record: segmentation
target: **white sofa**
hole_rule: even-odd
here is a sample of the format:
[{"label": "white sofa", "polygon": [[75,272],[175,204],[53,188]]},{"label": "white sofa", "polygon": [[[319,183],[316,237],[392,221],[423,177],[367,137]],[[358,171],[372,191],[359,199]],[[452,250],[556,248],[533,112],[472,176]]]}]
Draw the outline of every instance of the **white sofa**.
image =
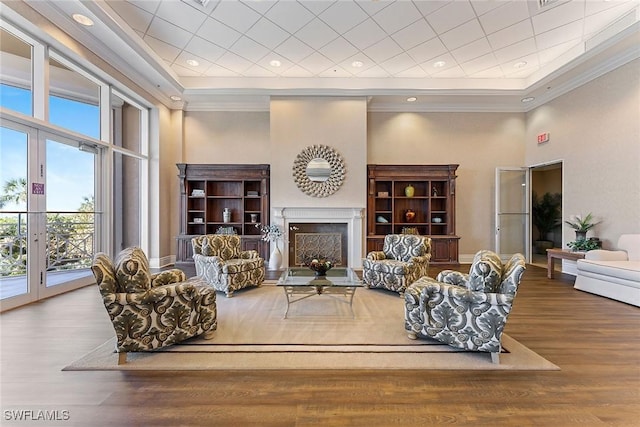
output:
[{"label": "white sofa", "polygon": [[577,260],[577,275],[574,288],[620,301],[640,307],[640,234],[625,234],[620,236],[617,246],[617,250],[594,250],[586,252],[585,259]]}]

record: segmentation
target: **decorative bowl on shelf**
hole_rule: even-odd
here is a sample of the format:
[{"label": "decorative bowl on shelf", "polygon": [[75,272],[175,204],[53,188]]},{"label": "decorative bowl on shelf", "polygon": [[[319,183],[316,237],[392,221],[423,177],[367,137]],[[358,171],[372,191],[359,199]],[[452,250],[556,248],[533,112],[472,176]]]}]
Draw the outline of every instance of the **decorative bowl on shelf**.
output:
[{"label": "decorative bowl on shelf", "polygon": [[442,221],[443,220],[439,217],[434,217],[432,221],[435,223],[441,223]]}]

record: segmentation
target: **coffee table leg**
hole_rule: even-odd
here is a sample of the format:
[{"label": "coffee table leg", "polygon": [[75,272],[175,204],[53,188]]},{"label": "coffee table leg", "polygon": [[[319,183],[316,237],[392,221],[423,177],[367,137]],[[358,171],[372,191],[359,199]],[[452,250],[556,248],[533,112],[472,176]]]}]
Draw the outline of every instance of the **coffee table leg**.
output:
[{"label": "coffee table leg", "polygon": [[554,278],[555,259],[552,255],[548,253],[547,256],[547,276],[550,280]]},{"label": "coffee table leg", "polygon": [[356,289],[355,287],[353,288],[347,288],[347,290],[350,294],[350,297],[349,304],[352,315],[352,318],[355,319],[355,314],[353,308],[353,304],[352,306],[354,296],[355,294]]}]

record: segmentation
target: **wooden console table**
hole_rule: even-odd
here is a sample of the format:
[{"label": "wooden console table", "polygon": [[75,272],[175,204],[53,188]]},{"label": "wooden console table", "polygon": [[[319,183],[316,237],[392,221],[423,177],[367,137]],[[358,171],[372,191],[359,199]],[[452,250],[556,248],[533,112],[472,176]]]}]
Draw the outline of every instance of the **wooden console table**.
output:
[{"label": "wooden console table", "polygon": [[553,280],[554,274],[555,259],[563,259],[576,261],[585,257],[585,252],[576,252],[560,249],[547,249],[547,277]]}]

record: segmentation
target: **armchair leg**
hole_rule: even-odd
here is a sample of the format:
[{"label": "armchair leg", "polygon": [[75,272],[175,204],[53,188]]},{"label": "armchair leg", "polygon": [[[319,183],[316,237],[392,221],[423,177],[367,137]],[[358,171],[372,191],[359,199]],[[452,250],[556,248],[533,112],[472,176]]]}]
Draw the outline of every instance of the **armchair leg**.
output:
[{"label": "armchair leg", "polygon": [[491,359],[493,364],[500,364],[499,355],[501,353],[497,352],[492,352],[491,355]]},{"label": "armchair leg", "polygon": [[408,338],[412,340],[416,340],[417,338],[417,336],[415,332],[408,332],[407,334]]},{"label": "armchair leg", "polygon": [[118,365],[122,365],[126,363],[127,355],[127,353],[125,352],[120,352],[122,353],[118,353]]},{"label": "armchair leg", "polygon": [[233,291],[227,291],[226,293],[226,297],[229,298],[231,298],[233,295]]},{"label": "armchair leg", "polygon": [[214,338],[215,330],[210,330],[206,332],[205,332],[203,336],[203,337],[205,340],[209,340]]}]

